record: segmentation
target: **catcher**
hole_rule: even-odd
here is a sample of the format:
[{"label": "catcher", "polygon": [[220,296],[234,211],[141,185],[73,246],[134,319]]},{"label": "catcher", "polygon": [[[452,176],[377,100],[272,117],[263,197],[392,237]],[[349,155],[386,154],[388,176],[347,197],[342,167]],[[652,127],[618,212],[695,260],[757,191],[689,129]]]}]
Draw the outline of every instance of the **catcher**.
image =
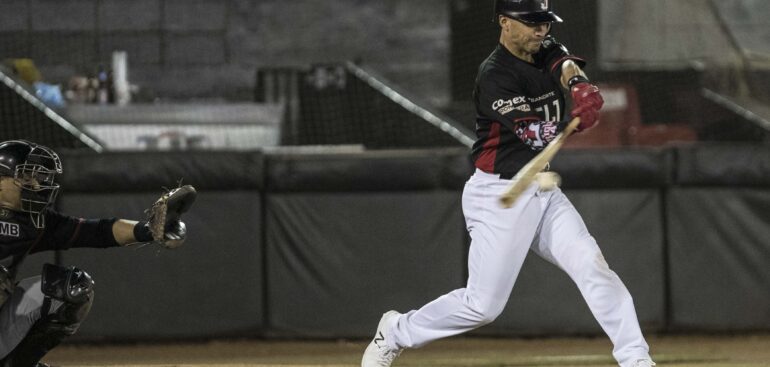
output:
[{"label": "catcher", "polygon": [[93,279],[84,271],[77,268],[45,264],[41,275],[16,281],[15,276],[18,268],[28,254],[44,251],[63,250],[78,247],[102,248],[152,243],[165,248],[177,248],[185,242],[186,226],[180,219],[181,214],[188,210],[196,198],[196,190],[188,184],[163,194],[147,211],[147,220],[139,221],[113,218],[99,219],[86,219],[62,215],[50,209],[56,198],[59,187],[55,182],[56,175],[62,173],[61,161],[56,153],[47,147],[23,140],[0,142],[0,367],[24,367],[47,366],[39,360],[66,337],[74,334],[89,312],[93,299]]}]

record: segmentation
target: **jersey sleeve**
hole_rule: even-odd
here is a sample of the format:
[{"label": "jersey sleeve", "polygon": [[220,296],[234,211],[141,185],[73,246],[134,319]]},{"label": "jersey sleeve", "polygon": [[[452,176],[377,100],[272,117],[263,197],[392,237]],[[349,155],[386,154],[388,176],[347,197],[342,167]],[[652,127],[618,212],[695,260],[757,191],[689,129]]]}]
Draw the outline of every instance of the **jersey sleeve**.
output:
[{"label": "jersey sleeve", "polygon": [[519,87],[520,83],[514,76],[488,70],[488,73],[481,76],[476,98],[478,111],[481,115],[494,121],[498,121],[515,133],[520,140],[533,150],[543,150],[549,142],[553,140],[564,127],[564,123],[559,121],[547,121],[538,114],[528,98]]},{"label": "jersey sleeve", "polygon": [[559,81],[562,74],[561,66],[565,61],[570,60],[574,61],[582,70],[587,64],[584,59],[570,53],[568,49],[562,44],[557,41],[553,36],[549,35],[543,42],[540,51],[535,55],[535,59],[540,61],[551,73],[556,80]]},{"label": "jersey sleeve", "polygon": [[533,150],[539,151],[545,148],[550,142],[554,140],[559,133],[566,127],[566,121],[523,121],[518,123],[514,132],[524,144]]},{"label": "jersey sleeve", "polygon": [[46,236],[44,241],[36,248],[34,252],[46,250],[65,250],[71,248],[83,247],[96,248],[106,248],[119,246],[112,233],[112,226],[117,220],[116,218],[96,219],[87,219],[63,215],[57,212],[49,211],[46,217]]}]

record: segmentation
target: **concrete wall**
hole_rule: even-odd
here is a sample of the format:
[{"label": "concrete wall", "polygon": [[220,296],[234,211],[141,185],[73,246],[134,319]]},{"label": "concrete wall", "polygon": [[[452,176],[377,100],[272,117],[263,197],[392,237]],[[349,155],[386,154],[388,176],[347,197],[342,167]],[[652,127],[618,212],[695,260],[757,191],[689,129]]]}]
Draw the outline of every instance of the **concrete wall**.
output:
[{"label": "concrete wall", "polygon": [[162,98],[219,97],[229,99],[252,99],[255,67],[280,65],[303,66],[319,62],[332,62],[360,59],[393,81],[435,102],[448,98],[449,0],[398,0],[376,1],[344,0],[323,1],[235,0],[3,0],[0,4],[0,59],[15,57],[32,57],[49,80],[60,84],[76,73],[93,73],[99,63],[109,63],[112,50],[128,51],[131,81],[145,88],[144,96]]}]

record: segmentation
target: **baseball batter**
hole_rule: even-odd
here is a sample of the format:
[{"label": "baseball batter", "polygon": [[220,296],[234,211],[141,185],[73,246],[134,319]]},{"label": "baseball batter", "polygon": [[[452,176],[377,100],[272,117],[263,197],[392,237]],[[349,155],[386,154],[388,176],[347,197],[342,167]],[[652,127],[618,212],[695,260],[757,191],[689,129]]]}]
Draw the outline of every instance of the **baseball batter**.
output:
[{"label": "baseball batter", "polygon": [[[43,268],[42,275],[18,281],[14,279],[18,268],[28,254],[43,251],[64,250],[77,247],[105,248],[141,243],[153,242],[165,247],[178,247],[186,240],[186,226],[171,210],[171,200],[187,209],[196,195],[190,185],[164,194],[150,212],[165,204],[168,210],[163,223],[156,223],[153,217],[141,222],[122,219],[85,219],[62,215],[50,209],[56,197],[59,187],[55,182],[56,175],[63,173],[59,156],[52,149],[27,141],[17,140],[0,142],[0,367],[23,367],[46,366],[39,360],[65,338],[75,333],[89,311],[93,300],[93,281],[86,272],[74,267],[63,267],[47,264]],[[163,233],[153,233],[153,226],[163,226]]]},{"label": "baseball batter", "polygon": [[557,188],[551,191],[539,190],[537,184],[532,184],[508,210],[498,203],[499,196],[508,187],[513,176],[565,128],[565,99],[562,89],[570,91],[573,105],[570,116],[582,118],[577,132],[595,126],[603,101],[598,88],[591,84],[581,69],[585,61],[571,55],[549,35],[551,23],[563,21],[553,12],[549,0],[495,0],[495,20],[501,28],[499,45],[480,66],[474,93],[477,116],[476,132],[477,140],[471,152],[477,170],[467,182],[463,191],[462,206],[471,241],[468,259],[469,276],[465,288],[455,290],[416,310],[401,314],[395,311],[386,312],[380,321],[374,338],[363,354],[362,367],[389,367],[403,349],[420,347],[432,341],[466,332],[492,322],[503,311],[528,251],[532,251],[565,271],[575,282],[593,314],[614,345],[613,355],[621,367],[645,367],[654,366],[639,325],[631,296],[617,275],[608,267],[595,240],[589,233],[581,217],[565,195]]}]

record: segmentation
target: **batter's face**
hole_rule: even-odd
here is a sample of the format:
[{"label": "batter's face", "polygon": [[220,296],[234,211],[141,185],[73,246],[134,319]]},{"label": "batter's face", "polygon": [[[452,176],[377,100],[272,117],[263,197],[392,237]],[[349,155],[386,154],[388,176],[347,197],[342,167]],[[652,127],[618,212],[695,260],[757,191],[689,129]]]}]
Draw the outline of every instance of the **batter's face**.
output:
[{"label": "batter's face", "polygon": [[21,208],[21,188],[19,183],[13,178],[4,176],[0,178],[0,207],[17,210]]},{"label": "batter's face", "polygon": [[532,55],[538,52],[542,42],[550,30],[551,23],[526,23],[510,18],[503,16],[499,16],[499,22],[501,30],[500,42],[512,53],[516,56],[527,61],[532,61]]}]

